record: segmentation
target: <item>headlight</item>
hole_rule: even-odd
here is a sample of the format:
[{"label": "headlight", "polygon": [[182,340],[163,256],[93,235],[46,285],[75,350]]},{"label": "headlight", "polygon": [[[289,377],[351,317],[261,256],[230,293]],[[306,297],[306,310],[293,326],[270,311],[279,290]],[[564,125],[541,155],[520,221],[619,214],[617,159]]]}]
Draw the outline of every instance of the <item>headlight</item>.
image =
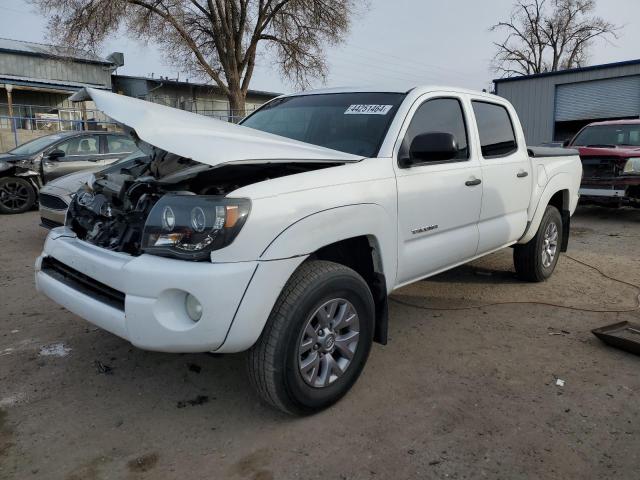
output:
[{"label": "headlight", "polygon": [[640,158],[632,158],[628,159],[623,170],[623,174],[635,175],[639,175],[640,173]]},{"label": "headlight", "polygon": [[208,258],[211,251],[222,248],[230,244],[238,234],[245,222],[250,210],[250,201],[246,199],[233,199],[217,196],[209,196],[166,194],[154,205],[145,223],[142,240],[142,250],[147,253],[189,260],[203,260]]}]

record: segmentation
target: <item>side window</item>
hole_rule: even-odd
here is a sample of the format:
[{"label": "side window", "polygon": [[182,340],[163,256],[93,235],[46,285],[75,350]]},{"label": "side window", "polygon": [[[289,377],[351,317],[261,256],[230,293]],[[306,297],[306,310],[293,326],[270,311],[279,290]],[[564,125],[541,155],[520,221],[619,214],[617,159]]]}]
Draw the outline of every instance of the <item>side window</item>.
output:
[{"label": "side window", "polygon": [[457,99],[453,98],[439,98],[428,100],[418,107],[412,119],[405,136],[404,144],[408,149],[414,139],[418,135],[428,133],[451,133],[455,138],[458,145],[459,151],[453,161],[463,161],[469,158],[468,140],[466,126],[461,102]]},{"label": "side window", "polygon": [[99,138],[96,136],[83,136],[70,139],[57,145],[55,148],[64,151],[66,156],[61,158],[64,160],[68,156],[88,155],[99,154]]},{"label": "side window", "polygon": [[134,141],[124,136],[108,135],[107,138],[107,152],[111,154],[126,153],[130,153],[136,150],[136,146]]},{"label": "side window", "polygon": [[479,101],[472,102],[480,138],[482,154],[484,158],[493,158],[506,156],[517,151],[517,144],[515,136],[515,131],[509,114],[506,108],[500,105]]}]

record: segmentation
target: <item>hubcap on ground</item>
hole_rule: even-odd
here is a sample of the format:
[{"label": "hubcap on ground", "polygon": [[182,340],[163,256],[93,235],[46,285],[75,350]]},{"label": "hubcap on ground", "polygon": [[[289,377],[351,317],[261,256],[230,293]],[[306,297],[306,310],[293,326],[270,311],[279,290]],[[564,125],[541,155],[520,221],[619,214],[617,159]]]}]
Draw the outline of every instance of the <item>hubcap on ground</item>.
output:
[{"label": "hubcap on ground", "polygon": [[552,222],[546,227],[543,239],[542,256],[542,263],[545,268],[547,268],[551,266],[553,262],[556,255],[557,250],[558,238],[558,228],[556,224]]},{"label": "hubcap on ground", "polygon": [[299,370],[304,380],[308,385],[318,388],[328,386],[339,378],[345,373],[351,362],[357,348],[359,337],[359,320],[357,312],[351,303],[344,299],[333,299],[326,302],[313,312],[309,318],[302,333],[298,351],[298,362]]},{"label": "hubcap on ground", "polygon": [[18,210],[24,207],[28,201],[29,195],[28,189],[21,183],[9,181],[0,186],[0,201],[7,209],[14,210]]}]

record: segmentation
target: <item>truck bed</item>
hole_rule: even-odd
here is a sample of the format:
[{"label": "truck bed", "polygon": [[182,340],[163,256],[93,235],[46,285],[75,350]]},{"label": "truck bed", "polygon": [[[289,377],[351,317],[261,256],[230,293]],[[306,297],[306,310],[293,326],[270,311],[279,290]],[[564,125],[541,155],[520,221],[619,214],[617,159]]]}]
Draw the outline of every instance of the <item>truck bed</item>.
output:
[{"label": "truck bed", "polygon": [[555,157],[568,156],[578,156],[579,154],[578,150],[564,148],[544,147],[527,147],[528,151],[530,157],[535,158]]}]

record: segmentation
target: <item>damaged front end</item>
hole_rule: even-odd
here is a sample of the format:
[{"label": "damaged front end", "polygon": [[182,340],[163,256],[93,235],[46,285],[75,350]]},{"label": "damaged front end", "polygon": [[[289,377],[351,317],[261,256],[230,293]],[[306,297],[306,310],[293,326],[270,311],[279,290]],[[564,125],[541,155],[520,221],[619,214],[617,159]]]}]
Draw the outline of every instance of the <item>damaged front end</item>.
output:
[{"label": "damaged front end", "polygon": [[582,153],[581,157],[583,168],[583,177],[580,192],[582,204],[587,203],[606,205],[615,207],[624,206],[640,207],[640,158],[627,158],[619,155],[609,156],[603,154],[597,155],[592,153],[588,155]]},{"label": "damaged front end", "polygon": [[147,253],[188,260],[208,260],[212,251],[226,246],[236,237],[245,222],[251,207],[249,199],[229,198],[230,193],[244,186],[280,177],[362,160],[360,156],[318,146],[265,132],[109,92],[87,88],[73,95],[71,101],[93,100],[100,110],[122,126],[135,141],[142,154],[94,175],[90,182],[77,192],[68,210],[66,224],[80,239],[105,249],[132,255]]},{"label": "damaged front end", "polygon": [[246,185],[278,177],[331,166],[323,163],[268,163],[235,165],[231,164],[214,167],[202,164],[148,145],[139,144],[148,153],[131,160],[124,165],[95,174],[90,181],[77,192],[68,210],[66,224],[80,239],[105,249],[135,255],[146,253],[188,260],[208,260],[212,251],[225,247],[236,237],[250,212],[250,200],[241,198],[227,198],[229,193]]}]

